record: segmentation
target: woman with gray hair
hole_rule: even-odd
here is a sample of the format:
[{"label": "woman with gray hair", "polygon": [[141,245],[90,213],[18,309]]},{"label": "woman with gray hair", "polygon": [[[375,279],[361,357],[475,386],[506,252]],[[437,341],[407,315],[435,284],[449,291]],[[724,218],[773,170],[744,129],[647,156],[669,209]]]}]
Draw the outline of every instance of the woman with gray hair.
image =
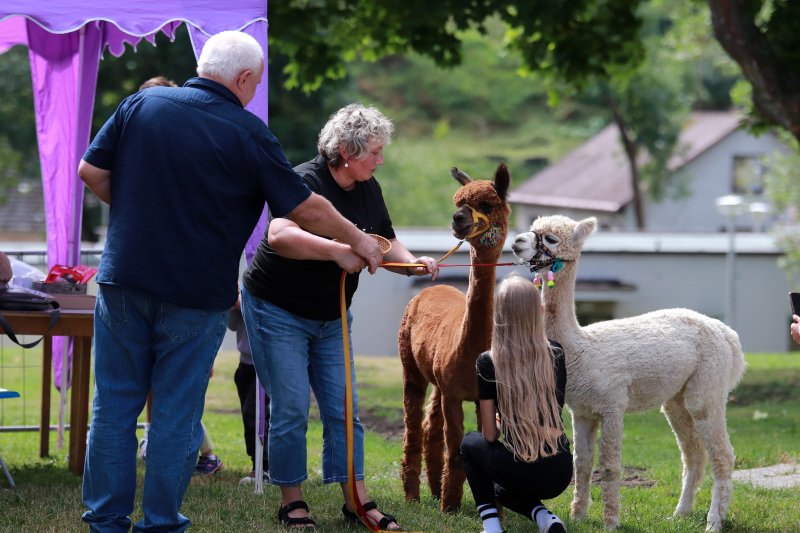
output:
[{"label": "woman with gray hair", "polygon": [[[270,480],[281,490],[280,522],[291,527],[313,527],[314,523],[302,498],[301,483],[307,478],[306,445],[310,390],[314,392],[323,425],[322,475],[324,483],[340,483],[344,494],[348,480],[344,399],[345,395],[345,370],[339,289],[342,270],[346,271],[345,294],[348,309],[357,286],[359,273],[367,265],[347,244],[305,231],[285,217],[271,220],[266,238],[262,241],[250,266],[243,276],[242,308],[257,372],[271,399],[268,447]],[[390,268],[394,273],[438,276],[438,264],[431,257],[414,257],[396,238],[380,187],[373,174],[383,162],[383,148],[390,142],[393,129],[391,121],[375,108],[352,103],[333,114],[320,133],[317,158],[295,167],[312,190],[327,198],[339,212],[365,232],[379,235],[392,243],[384,261],[419,264],[424,266]],[[355,485],[368,516],[383,530],[398,530],[399,526],[391,515],[379,511],[376,504],[368,499],[364,478],[364,430],[358,419],[357,394],[353,387]],[[346,495],[342,513],[347,520],[357,520],[355,509],[349,508]],[[351,363],[351,376],[355,384],[355,367]],[[348,310],[348,329],[352,323],[352,316]]]}]

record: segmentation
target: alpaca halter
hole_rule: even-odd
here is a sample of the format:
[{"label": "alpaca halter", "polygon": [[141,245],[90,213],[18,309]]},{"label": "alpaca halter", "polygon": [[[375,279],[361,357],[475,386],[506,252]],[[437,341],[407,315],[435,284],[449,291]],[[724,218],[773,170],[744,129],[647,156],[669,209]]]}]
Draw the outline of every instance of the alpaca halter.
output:
[{"label": "alpaca halter", "polygon": [[[468,204],[465,205],[471,210],[473,224],[474,230],[465,237],[466,240],[485,233],[492,228],[497,227],[491,225],[488,217]],[[485,227],[480,227],[483,222]]]},{"label": "alpaca halter", "polygon": [[562,269],[567,259],[563,259],[553,256],[543,243],[541,235],[537,233],[533,233],[536,237],[535,245],[536,253],[527,263],[532,273],[534,273],[534,284],[538,289],[542,284],[542,280],[539,275],[539,271],[545,268],[549,267],[547,274],[547,287],[555,287],[554,274]]},{"label": "alpaca halter", "polygon": [[[481,213],[468,204],[465,204],[471,211],[473,223],[473,227],[478,227],[462,239],[449,251],[436,262],[440,263],[448,258],[460,248],[466,240],[480,235],[479,241],[483,246],[492,247],[496,246],[499,241],[502,228],[496,225],[490,225],[489,219],[485,214]],[[481,223],[485,223],[486,227],[481,229]]]}]

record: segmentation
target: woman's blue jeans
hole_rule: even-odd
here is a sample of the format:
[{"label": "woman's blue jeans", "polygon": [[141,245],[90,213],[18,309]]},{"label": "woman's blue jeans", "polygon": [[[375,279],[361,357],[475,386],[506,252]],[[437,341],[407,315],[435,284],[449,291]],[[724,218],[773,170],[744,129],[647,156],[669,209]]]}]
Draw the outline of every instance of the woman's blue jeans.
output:
[{"label": "woman's blue jeans", "polygon": [[[253,295],[242,286],[242,308],[256,371],[270,398],[270,415],[268,445],[270,479],[273,484],[283,486],[298,485],[307,478],[307,452],[306,443],[311,389],[316,398],[323,427],[322,471],[324,483],[344,483],[348,480],[347,465],[344,400],[345,396],[345,371],[343,355],[341,320],[325,321],[304,319]],[[355,368],[351,350],[350,354],[354,412],[354,467],[356,480],[364,479],[364,430],[358,418],[358,404],[355,386]],[[348,311],[348,332],[353,318]]]},{"label": "woman's blue jeans", "polygon": [[134,531],[176,532],[185,530],[191,522],[178,511],[194,470],[203,433],[200,425],[210,371],[225,332],[227,311],[209,311],[185,308],[161,301],[145,293],[103,283],[99,288],[95,311],[94,349],[95,391],[83,482],[83,502],[89,510],[82,516],[92,531],[126,531],[130,528],[136,488],[136,422],[145,404],[148,392],[152,391],[152,411],[142,500],[143,518],[133,526]]}]

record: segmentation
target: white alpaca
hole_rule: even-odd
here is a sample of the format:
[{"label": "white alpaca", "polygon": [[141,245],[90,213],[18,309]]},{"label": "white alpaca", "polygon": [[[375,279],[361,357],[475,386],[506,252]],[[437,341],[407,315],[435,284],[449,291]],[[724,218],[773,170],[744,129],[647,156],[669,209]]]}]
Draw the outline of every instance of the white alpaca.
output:
[{"label": "white alpaca", "polygon": [[596,229],[596,218],[589,218],[577,222],[561,215],[536,218],[529,232],[518,235],[513,245],[514,255],[530,265],[532,271],[555,271],[554,286],[544,290],[547,336],[564,346],[568,373],[566,401],[572,413],[575,487],[572,505],[572,518],[585,519],[590,504],[589,489],[598,425],[602,428],[600,442],[600,469],[605,525],[610,529],[619,526],[619,494],[623,413],[661,407],[677,438],[683,464],[682,492],[674,515],[690,514],[695,494],[703,479],[707,448],[711,458],[714,482],[711,503],[707,518],[707,530],[719,531],[727,512],[731,497],[734,454],[726,428],[726,405],[729,392],[739,381],[746,366],[737,333],[719,321],[687,309],[667,309],[629,318],[613,320],[580,327],[575,316],[574,291],[578,259],[585,239]]}]

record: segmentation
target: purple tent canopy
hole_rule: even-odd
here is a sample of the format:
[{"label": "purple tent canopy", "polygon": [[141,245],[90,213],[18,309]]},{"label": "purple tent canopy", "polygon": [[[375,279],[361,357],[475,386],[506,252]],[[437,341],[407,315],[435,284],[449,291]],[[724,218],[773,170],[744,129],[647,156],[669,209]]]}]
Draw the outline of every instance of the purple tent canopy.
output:
[{"label": "purple tent canopy", "polygon": [[[80,231],[84,185],[77,176],[78,163],[88,145],[99,60],[105,48],[118,57],[124,52],[126,42],[134,47],[143,37],[152,42],[159,30],[172,38],[177,27],[183,22],[187,25],[196,57],[210,36],[224,30],[239,30],[254,36],[267,51],[267,0],[234,0],[224,5],[217,0],[125,0],[4,0],[0,6],[0,54],[16,44],[28,45],[31,65],[37,132],[44,194],[49,264],[78,265],[80,258]],[[248,109],[266,121],[267,117],[267,85],[265,77]],[[262,217],[247,246],[247,257],[251,257],[265,226],[266,216]],[[59,383],[61,358],[54,358],[55,383]],[[62,345],[59,339],[54,339],[53,351],[58,354]]]}]

